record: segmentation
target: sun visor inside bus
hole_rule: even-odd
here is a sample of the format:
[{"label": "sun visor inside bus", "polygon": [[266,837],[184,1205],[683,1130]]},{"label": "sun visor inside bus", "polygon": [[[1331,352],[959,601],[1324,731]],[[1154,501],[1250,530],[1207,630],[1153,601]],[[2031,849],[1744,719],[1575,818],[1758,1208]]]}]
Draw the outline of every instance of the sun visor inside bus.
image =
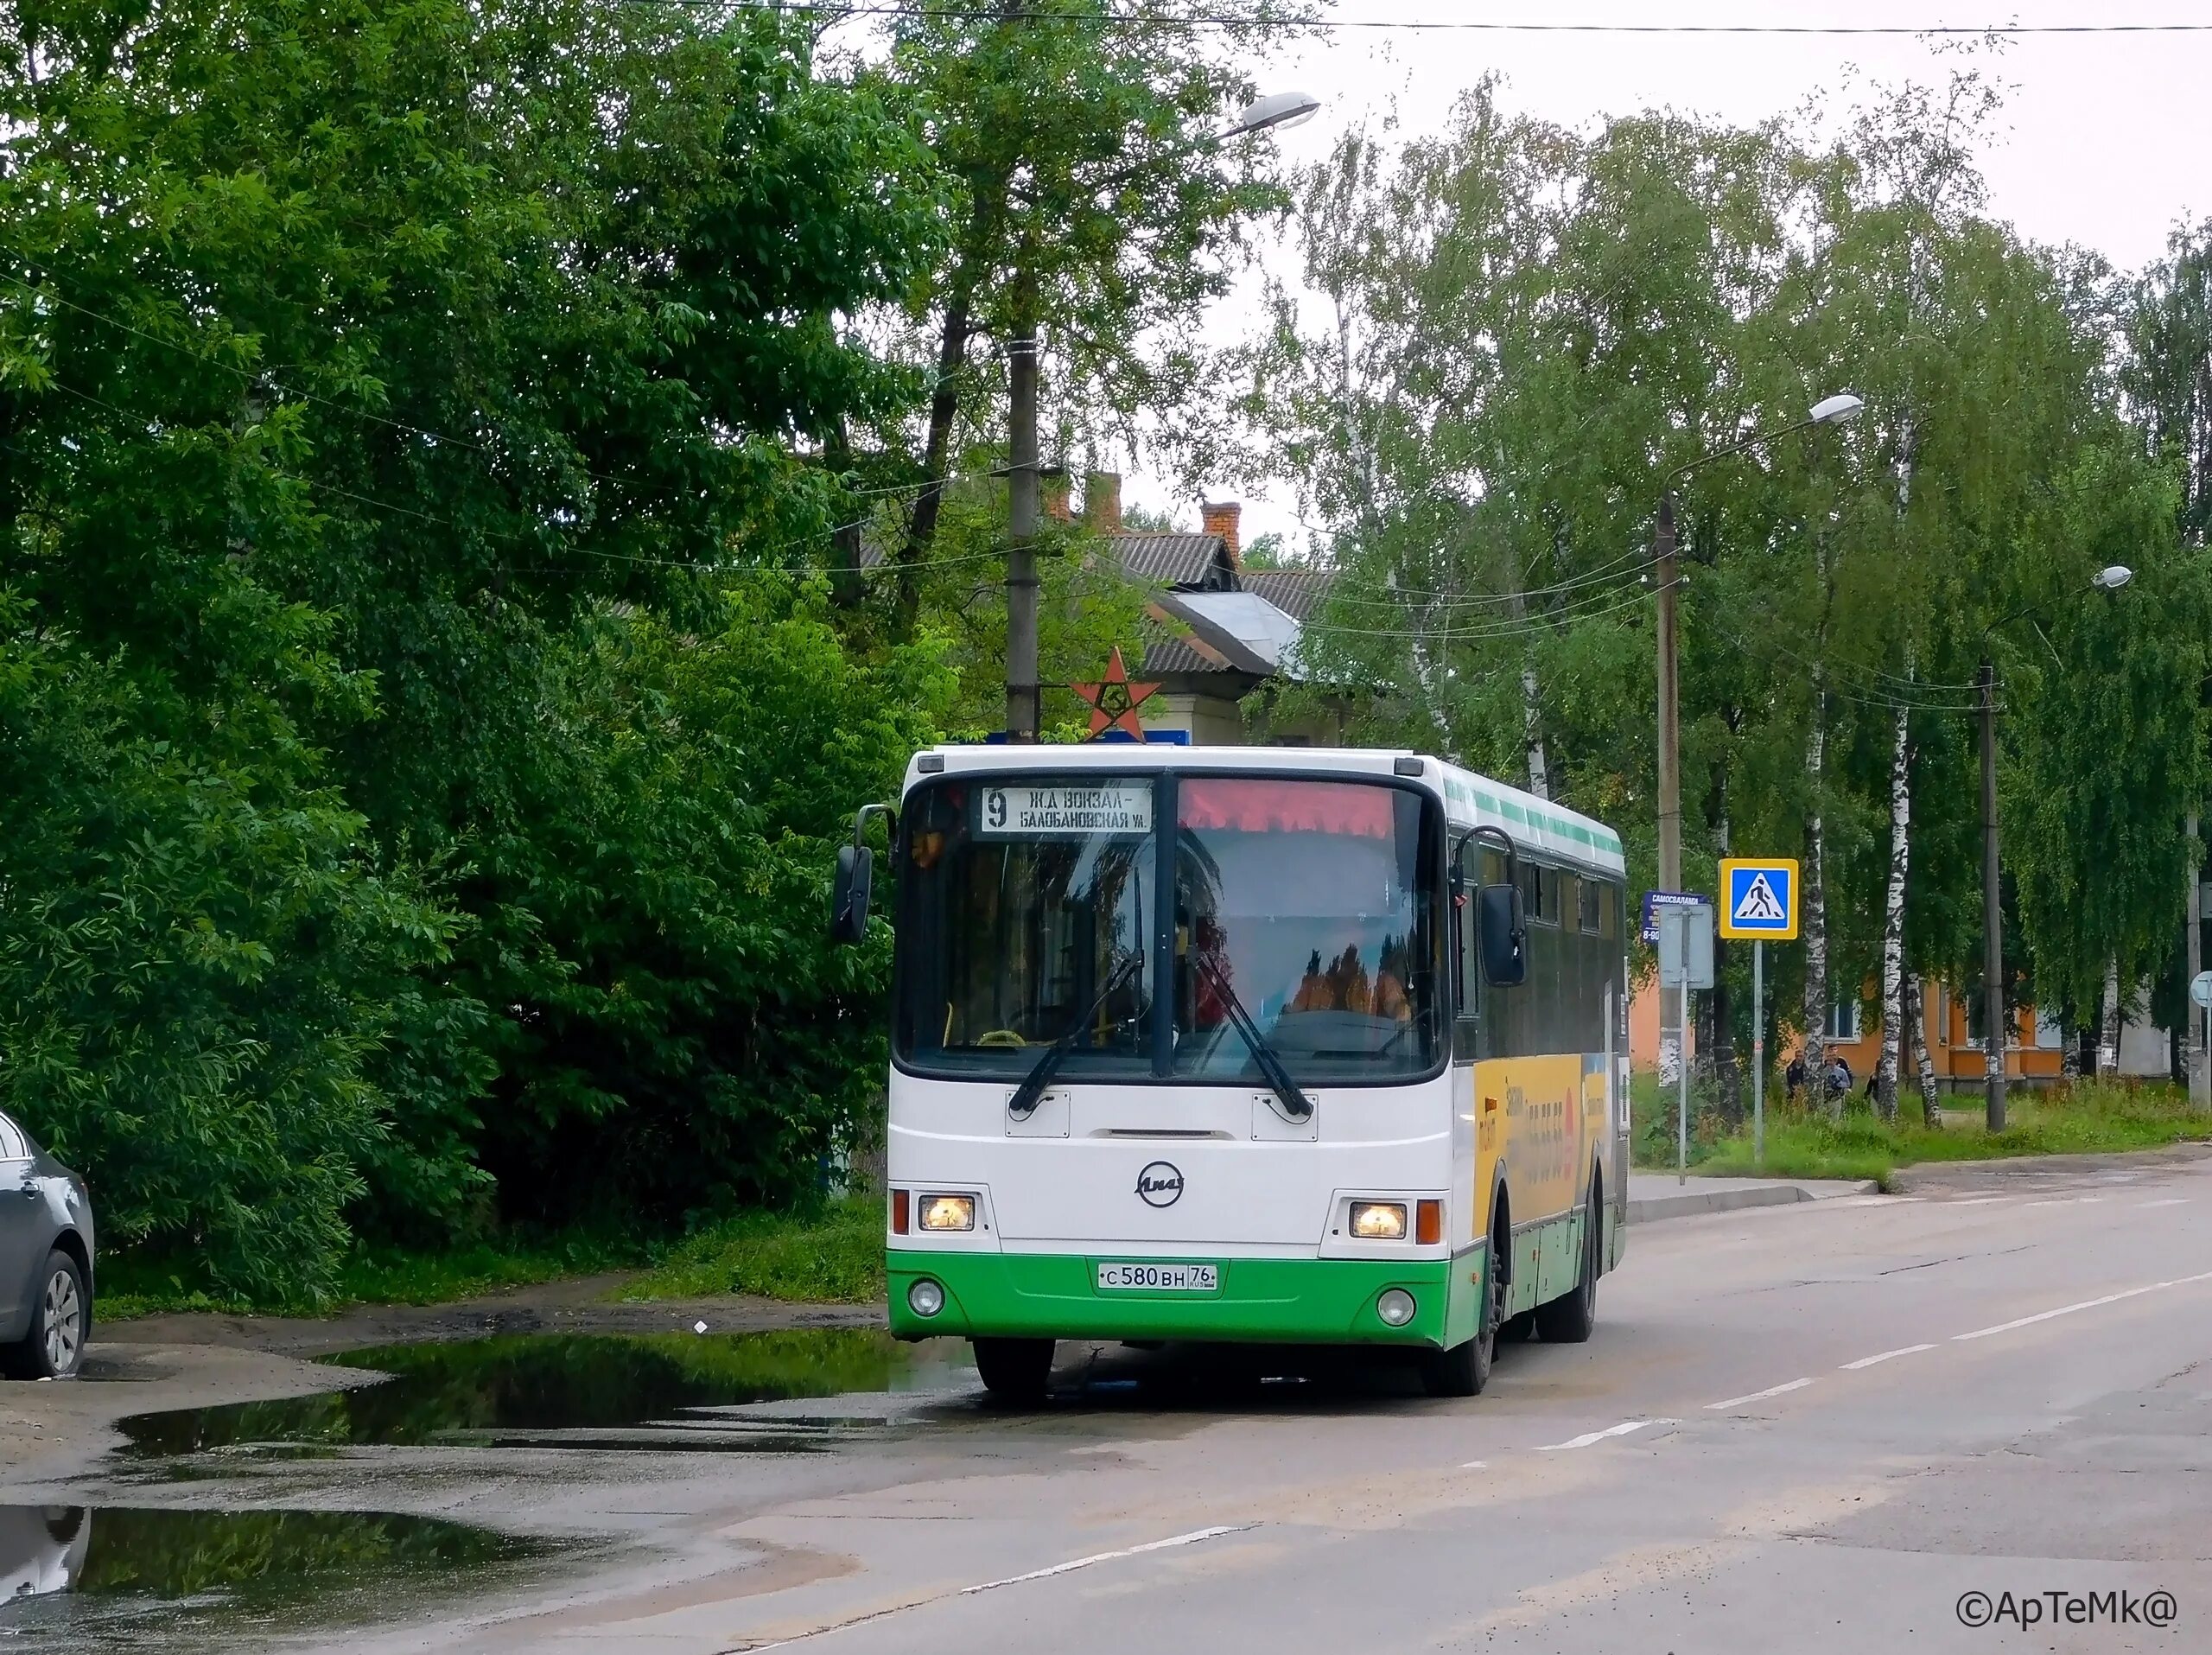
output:
[{"label": "sun visor inside bus", "polygon": [[1179,786],[1179,824],[1184,827],[1214,831],[1319,832],[1390,840],[1395,837],[1394,790],[1370,784],[1281,780],[1185,777]]}]

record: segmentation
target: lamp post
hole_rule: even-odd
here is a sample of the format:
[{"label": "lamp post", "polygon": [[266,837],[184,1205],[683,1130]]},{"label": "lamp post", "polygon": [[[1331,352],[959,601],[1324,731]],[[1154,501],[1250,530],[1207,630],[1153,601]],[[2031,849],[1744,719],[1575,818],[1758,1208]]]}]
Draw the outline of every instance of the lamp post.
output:
[{"label": "lamp post", "polygon": [[[1679,890],[1681,882],[1678,671],[1676,517],[1674,486],[1690,473],[1722,459],[1756,450],[1783,437],[1819,425],[1847,423],[1863,411],[1863,400],[1856,395],[1841,391],[1815,404],[1802,421],[1745,438],[1675,468],[1662,481],[1655,536],[1654,578],[1656,589],[1658,767],[1658,886],[1664,890]],[[1675,1022],[1669,1028],[1662,1001],[1661,1045],[1662,1073],[1670,1053],[1680,1063],[1681,1031],[1687,1022],[1687,989],[1679,996]]]},{"label": "lamp post", "polygon": [[[1041,723],[1038,620],[1039,579],[1034,544],[1039,512],[1039,463],[1037,430],[1039,391],[1037,354],[1038,300],[1034,278],[1026,271],[1017,271],[1014,281],[1014,336],[1008,341],[1009,406],[1008,447],[1009,512],[1007,571],[1006,730],[1009,743],[1035,743]],[[1321,99],[1306,92],[1285,92],[1260,98],[1240,111],[1235,124],[1191,146],[1195,150],[1270,130],[1287,129],[1311,118],[1321,107]],[[1111,175],[1091,187],[1103,188],[1115,181]]]},{"label": "lamp post", "polygon": [[[1996,782],[1996,730],[1993,664],[1986,645],[1998,628],[2033,612],[2032,605],[2002,617],[1984,629],[1984,647],[1977,674],[1983,839],[1985,1123],[1987,1133],[2001,1132],[2006,1125],[2005,1034],[2007,1027],[2002,945],[1999,831]],[[2091,589],[2116,593],[2133,578],[2131,568],[2115,564],[2101,569],[2090,580]]]}]

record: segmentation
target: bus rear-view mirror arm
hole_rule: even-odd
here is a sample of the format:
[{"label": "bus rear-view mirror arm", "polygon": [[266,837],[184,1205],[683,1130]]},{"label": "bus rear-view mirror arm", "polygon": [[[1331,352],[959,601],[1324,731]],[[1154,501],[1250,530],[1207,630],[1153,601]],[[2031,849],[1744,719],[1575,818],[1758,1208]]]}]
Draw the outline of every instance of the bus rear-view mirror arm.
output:
[{"label": "bus rear-view mirror arm", "polygon": [[1455,879],[1463,889],[1467,882],[1465,861],[1467,846],[1479,841],[1500,849],[1505,859],[1505,878],[1502,882],[1478,886],[1476,894],[1477,939],[1484,980],[1497,986],[1516,986],[1524,982],[1526,972],[1526,929],[1518,869],[1517,846],[1503,830],[1488,824],[1475,828],[1461,843],[1459,862],[1455,866]]},{"label": "bus rear-view mirror arm", "polygon": [[863,841],[868,818],[880,813],[887,818],[887,831],[895,837],[896,829],[894,808],[887,804],[874,804],[862,806],[856,814],[852,843],[839,847],[833,882],[830,929],[831,941],[841,945],[855,945],[865,939],[872,891],[873,853]]}]

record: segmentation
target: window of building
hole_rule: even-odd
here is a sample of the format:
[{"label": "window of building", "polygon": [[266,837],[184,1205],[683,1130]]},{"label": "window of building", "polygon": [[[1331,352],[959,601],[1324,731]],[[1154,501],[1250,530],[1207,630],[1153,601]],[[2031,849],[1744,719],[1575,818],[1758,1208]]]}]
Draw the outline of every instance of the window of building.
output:
[{"label": "window of building", "polygon": [[1832,1006],[1826,1022],[1825,1038],[1830,1041],[1853,1042],[1861,1038],[1861,1008],[1857,1001]]},{"label": "window of building", "polygon": [[[1978,981],[1960,990],[1965,1007],[1968,1049],[1986,1049],[1986,997]],[[2008,1010],[2005,1039],[2008,1046],[2018,1045],[2018,1030]]]}]

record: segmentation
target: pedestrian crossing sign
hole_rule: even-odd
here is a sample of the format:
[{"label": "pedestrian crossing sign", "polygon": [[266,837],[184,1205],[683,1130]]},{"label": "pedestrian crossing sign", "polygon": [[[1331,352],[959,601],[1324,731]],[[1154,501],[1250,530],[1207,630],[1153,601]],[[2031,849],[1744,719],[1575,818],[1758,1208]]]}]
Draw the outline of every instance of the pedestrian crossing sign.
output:
[{"label": "pedestrian crossing sign", "polygon": [[1727,938],[1792,940],[1798,937],[1798,863],[1793,859],[1728,859],[1719,863],[1723,899],[1719,917],[1720,935]]}]

